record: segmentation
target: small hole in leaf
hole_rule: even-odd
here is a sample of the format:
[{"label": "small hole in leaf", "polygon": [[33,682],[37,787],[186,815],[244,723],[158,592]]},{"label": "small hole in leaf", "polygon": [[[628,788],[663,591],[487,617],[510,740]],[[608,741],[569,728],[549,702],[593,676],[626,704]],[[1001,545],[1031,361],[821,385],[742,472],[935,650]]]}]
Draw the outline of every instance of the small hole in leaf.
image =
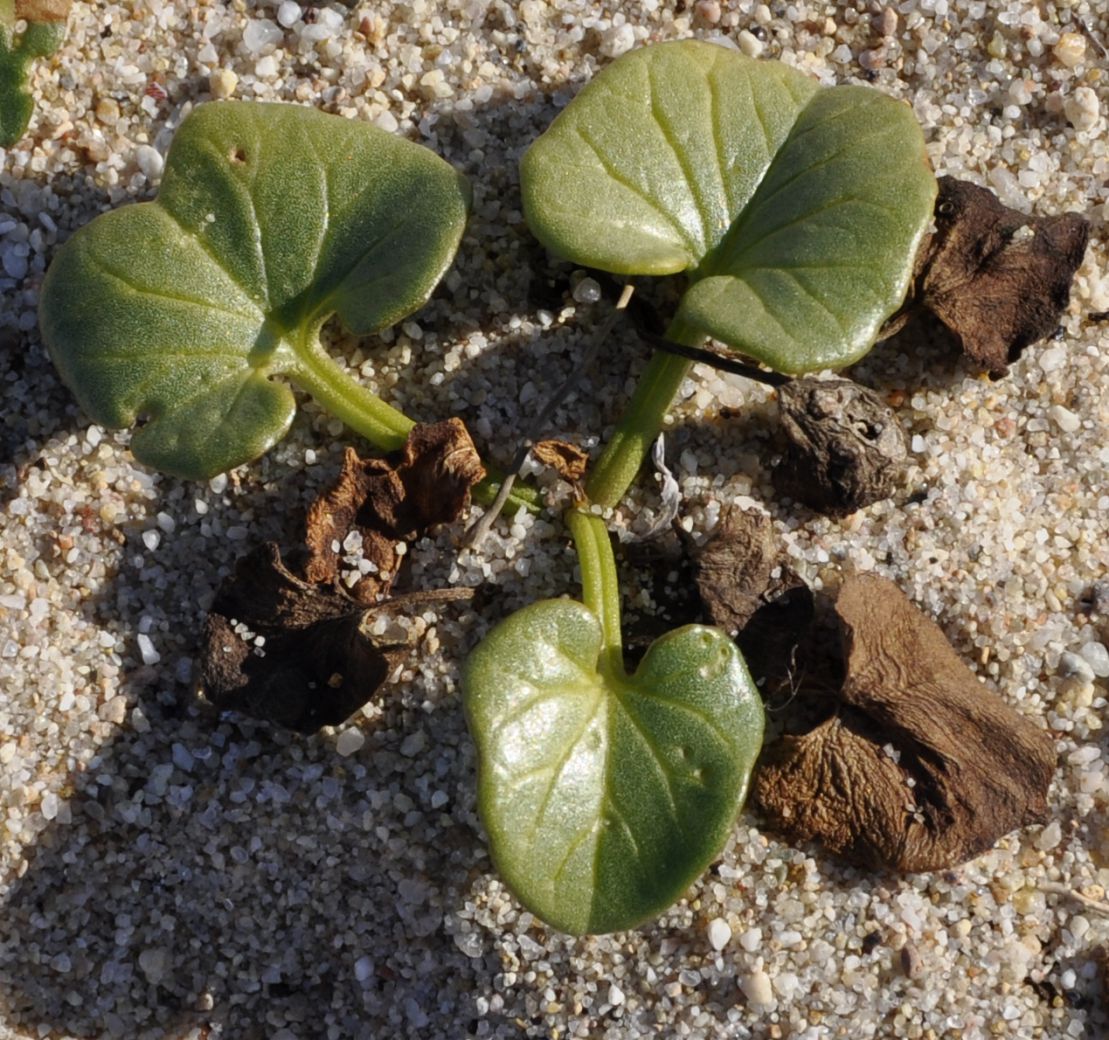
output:
[{"label": "small hole in leaf", "polygon": [[234,164],[244,164],[247,160],[247,155],[245,151],[242,147],[235,147],[230,154],[230,161]]}]

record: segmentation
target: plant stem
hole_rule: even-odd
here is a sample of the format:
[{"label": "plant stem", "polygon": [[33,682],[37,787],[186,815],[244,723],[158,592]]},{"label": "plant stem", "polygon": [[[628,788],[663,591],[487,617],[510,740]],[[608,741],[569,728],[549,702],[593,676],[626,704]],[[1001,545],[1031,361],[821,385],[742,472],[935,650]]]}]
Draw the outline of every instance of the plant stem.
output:
[{"label": "plant stem", "polygon": [[663,425],[664,418],[692,364],[688,359],[659,351],[652,356],[631,400],[612,437],[592,469],[585,488],[589,500],[606,508],[616,507],[633,481]]},{"label": "plant stem", "polygon": [[401,412],[384,402],[373,392],[353,379],[320,348],[301,350],[297,356],[298,363],[291,375],[329,413],[342,421],[380,450],[393,451],[403,448],[409,432],[417,424]]},{"label": "plant stem", "polygon": [[572,507],[565,516],[573,539],[581,570],[583,590],[582,601],[601,623],[603,639],[598,665],[600,673],[610,679],[625,679],[620,624],[620,593],[615,562],[609,533],[602,517]]},{"label": "plant stem", "polygon": [[[402,449],[415,422],[382,400],[373,392],[353,379],[317,344],[308,344],[297,353],[295,366],[289,375],[332,415],[340,420],[380,450],[390,452]],[[489,505],[495,498],[503,476],[492,467],[486,466],[487,476],[472,490],[474,500],[483,505]],[[539,509],[539,494],[534,488],[515,487],[507,502],[516,508],[523,506],[533,512]]]}]

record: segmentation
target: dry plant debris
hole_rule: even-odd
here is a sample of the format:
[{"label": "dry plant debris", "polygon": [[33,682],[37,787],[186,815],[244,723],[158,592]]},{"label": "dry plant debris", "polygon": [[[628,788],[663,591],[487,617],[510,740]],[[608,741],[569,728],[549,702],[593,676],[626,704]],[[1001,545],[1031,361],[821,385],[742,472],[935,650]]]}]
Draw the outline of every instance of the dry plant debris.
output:
[{"label": "dry plant debris", "polygon": [[72,0],[15,0],[14,9],[16,19],[31,22],[66,22],[72,4]]},{"label": "dry plant debris", "polygon": [[1083,258],[1089,235],[1089,222],[1073,211],[1058,216],[1034,217],[1003,205],[991,191],[948,176],[941,178],[935,212],[936,230],[918,255],[914,299],[935,314],[957,337],[966,355],[994,375],[1003,375],[1025,347],[1053,333],[1068,302],[1071,282]]},{"label": "dry plant debris", "polygon": [[[293,555],[300,565],[287,565],[277,545],[269,542],[240,561],[233,577],[220,588],[205,624],[201,691],[213,704],[306,733],[341,722],[367,702],[390,677],[410,648],[405,627],[391,624],[391,618],[446,600],[470,597],[468,588],[415,592],[390,597],[403,554],[398,547],[423,535],[430,527],[456,519],[468,505],[470,488],[485,475],[468,434],[459,419],[414,428],[399,460],[361,459],[349,448],[337,483],[308,508],[304,548]],[[357,570],[344,574],[343,558],[361,555]]]},{"label": "dry plant debris", "polygon": [[347,449],[343,469],[334,487],[308,507],[306,541],[310,554],[305,574],[307,580],[327,583],[335,573],[347,539],[352,531],[360,535],[362,556],[374,566],[348,587],[351,597],[360,603],[374,603],[392,588],[404,553],[398,546],[422,536],[430,527],[455,520],[468,508],[471,490],[486,474],[464,424],[456,418],[414,427],[398,461],[383,458],[361,459],[353,449]]},{"label": "dry plant debris", "polygon": [[783,547],[769,516],[754,510],[745,510],[733,507],[724,514],[710,538],[696,556],[696,584],[704,607],[712,622],[734,636],[746,627],[757,611],[800,580],[784,563]]},{"label": "dry plant debris", "polygon": [[769,516],[754,509],[732,508],[723,515],[711,538],[695,553],[694,570],[696,587],[707,619],[736,639],[751,672],[765,692],[785,680],[796,645],[812,619],[813,598],[806,584],[788,564],[788,556]]},{"label": "dry plant debris", "polygon": [[560,478],[572,484],[577,484],[583,479],[589,462],[589,454],[578,446],[559,439],[545,439],[532,445],[532,454],[540,463],[553,468]]},{"label": "dry plant debris", "polygon": [[779,420],[787,441],[787,451],[773,475],[779,491],[817,511],[832,515],[846,515],[890,496],[901,477],[907,457],[906,439],[891,409],[873,392],[850,380],[805,378],[791,381],[778,389]]},{"label": "dry plant debris", "polygon": [[936,624],[920,612],[891,582],[875,576],[847,578],[832,605],[831,621],[838,631],[842,655],[842,686],[822,691],[824,721],[804,732],[786,736],[768,748],[755,781],[754,796],[771,823],[795,841],[818,840],[833,852],[870,867],[916,872],[948,868],[979,855],[1012,829],[1047,820],[1046,794],[1056,765],[1051,737],[981,684],[961,661]]}]

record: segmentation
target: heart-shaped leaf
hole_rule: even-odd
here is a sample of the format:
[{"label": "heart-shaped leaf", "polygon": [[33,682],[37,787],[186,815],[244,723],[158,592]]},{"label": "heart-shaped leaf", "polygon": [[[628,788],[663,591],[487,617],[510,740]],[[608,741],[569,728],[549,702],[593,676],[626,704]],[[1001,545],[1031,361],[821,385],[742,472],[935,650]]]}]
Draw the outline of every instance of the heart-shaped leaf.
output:
[{"label": "heart-shaped leaf", "polygon": [[721,850],[746,794],[749,776],[762,743],[762,703],[734,644],[719,630],[691,625],[666,634],[652,645],[632,677],[604,675],[598,665],[603,639],[601,623],[583,604],[554,599],[526,607],[498,625],[468,658],[463,681],[466,709],[479,754],[479,806],[498,870],[523,903],[553,926],[575,934],[605,932],[631,927],[669,906]]},{"label": "heart-shaped leaf", "polygon": [[691,282],[668,335],[693,344],[709,334],[776,369],[795,373],[849,364],[870,348],[883,320],[898,307],[907,290],[917,248],[931,217],[936,187],[926,156],[922,133],[908,106],[867,87],[822,88],[815,80],[780,63],[757,61],[716,45],[687,40],[646,47],[623,56],[586,86],[524,156],[521,169],[526,218],[535,234],[552,251],[576,262],[622,274],[665,274],[688,271]]},{"label": "heart-shaped leaf", "polygon": [[43,337],[62,376],[93,420],[117,428],[147,419],[132,441],[134,453],[143,461],[173,474],[201,479],[256,457],[284,435],[296,410],[292,391],[272,378],[282,373],[312,392],[322,404],[385,448],[399,447],[411,424],[345,376],[318,345],[319,328],[334,312],[354,333],[365,334],[385,328],[422,306],[453,259],[465,225],[469,196],[465,180],[429,150],[367,125],[294,105],[224,102],[199,106],[180,127],[170,150],[158,199],[101,215],[61,248],[44,281],[40,314]]}]

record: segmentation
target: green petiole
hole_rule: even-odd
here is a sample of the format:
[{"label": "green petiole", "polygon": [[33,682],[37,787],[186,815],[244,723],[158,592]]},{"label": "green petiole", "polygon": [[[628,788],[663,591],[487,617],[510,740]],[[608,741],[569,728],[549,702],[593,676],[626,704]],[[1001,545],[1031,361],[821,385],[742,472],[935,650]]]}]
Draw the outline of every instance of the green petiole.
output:
[{"label": "green petiole", "polygon": [[631,400],[612,437],[592,469],[585,490],[590,501],[605,508],[613,508],[619,503],[635,478],[653,443],[662,429],[665,417],[692,363],[684,358],[658,351],[651,358]]},{"label": "green petiole", "polygon": [[[416,424],[412,419],[382,400],[372,391],[353,380],[323,349],[317,341],[303,344],[287,374],[325,409],[380,450],[389,452],[403,449],[409,432]],[[473,498],[479,503],[487,506],[493,501],[504,478],[500,472],[487,466],[488,476],[473,489]],[[534,513],[540,506],[539,493],[533,488],[516,485],[507,502],[516,508],[523,506]]]},{"label": "green petiole", "polygon": [[567,512],[566,520],[573,539],[580,566],[583,586],[582,601],[600,622],[602,633],[602,645],[598,660],[598,670],[606,679],[615,680],[625,678],[623,663],[620,621],[620,593],[616,567],[609,533],[602,517],[573,507]]}]

